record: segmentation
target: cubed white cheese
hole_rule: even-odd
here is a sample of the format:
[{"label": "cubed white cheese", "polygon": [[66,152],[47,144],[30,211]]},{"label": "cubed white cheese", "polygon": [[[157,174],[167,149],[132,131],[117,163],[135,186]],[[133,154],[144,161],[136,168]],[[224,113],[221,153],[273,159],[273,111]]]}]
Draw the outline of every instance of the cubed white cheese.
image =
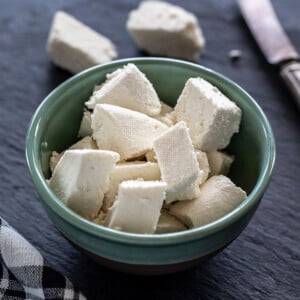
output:
[{"label": "cubed white cheese", "polygon": [[207,179],[210,172],[210,168],[208,160],[207,155],[205,152],[198,150],[195,151],[196,155],[200,170],[204,171],[203,172],[202,175],[199,179],[199,183],[200,185],[204,183]]},{"label": "cubed white cheese", "polygon": [[50,187],[60,200],[77,213],[86,218],[91,219],[97,216],[102,205],[103,201],[104,193],[106,193],[109,187],[109,175],[115,167],[116,163],[119,159],[119,154],[111,151],[95,150],[67,150],[58,163],[50,180]]},{"label": "cubed white cheese", "polygon": [[162,208],[161,213],[157,226],[155,233],[157,234],[170,233],[175,232],[182,231],[187,229],[182,223],[173,216],[169,214],[167,210],[163,209]]},{"label": "cubed white cheese", "polygon": [[201,187],[200,193],[197,198],[189,201],[183,201],[173,204],[170,208],[169,212],[190,228],[202,226],[214,221],[226,215],[238,206],[247,196],[245,192],[234,184],[230,179],[222,175],[210,177]]},{"label": "cubed white cheese", "polygon": [[95,91],[89,100],[85,103],[88,108],[94,109],[96,104],[110,104],[119,106],[143,113],[144,113],[150,116],[155,116],[159,114],[161,110],[161,105],[156,92],[154,89],[152,84],[140,70],[133,64],[129,64],[120,69],[107,75],[107,79],[101,87]]},{"label": "cubed white cheese", "polygon": [[142,49],[152,54],[174,57],[190,60],[197,60],[205,44],[204,38],[196,17],[182,8],[162,1],[145,1],[140,4],[137,10],[132,11],[129,16],[127,23],[127,28],[137,45]]},{"label": "cubed white cheese", "polygon": [[90,112],[86,110],[83,112],[83,116],[81,121],[80,128],[78,133],[78,137],[92,136],[91,121],[91,112]]},{"label": "cubed white cheese", "polygon": [[[85,149],[97,149],[97,147],[96,143],[92,138],[91,136],[86,136],[68,148],[68,150]],[[53,151],[51,156],[50,159],[50,169],[53,174],[54,169],[59,161],[63,155],[65,151],[59,153],[55,151]]]},{"label": "cubed white cheese", "polygon": [[119,153],[121,159],[130,159],[144,154],[148,151],[152,149],[153,141],[157,136],[166,131],[169,128],[164,124],[144,114],[131,110],[117,106],[106,104],[97,104],[92,115],[92,122],[93,136],[97,143],[99,149],[111,150]]},{"label": "cubed white cheese", "polygon": [[124,181],[139,179],[142,179],[146,181],[160,180],[161,176],[159,167],[157,163],[145,162],[130,162],[124,163],[117,164],[115,169],[111,172],[110,179],[109,189],[105,195],[102,210],[107,212],[107,209],[111,207],[115,200],[117,193],[119,184]]},{"label": "cubed white cheese", "polygon": [[165,199],[166,183],[158,181],[125,181],[120,184],[117,198],[111,210],[108,222],[108,227],[123,231],[146,234],[151,234],[155,232],[164,198]]},{"label": "cubed white cheese", "polygon": [[200,78],[190,78],[186,83],[175,107],[175,112],[177,121],[185,121],[190,130],[190,134],[195,148],[205,151],[213,151],[224,148],[228,145],[233,134],[239,131],[239,127],[241,118],[241,111],[234,102],[230,100],[215,87],[205,80]]},{"label": "cubed white cheese", "polygon": [[49,36],[47,48],[52,59],[55,64],[73,73],[79,72],[85,69],[111,60],[117,57],[117,53],[114,45],[109,39],[98,33],[64,12],[60,11],[55,14]]},{"label": "cubed white cheese", "polygon": [[177,200],[186,200],[195,198],[199,192],[199,179],[202,173],[199,168],[198,162],[196,156],[188,130],[184,122],[180,122],[170,128],[164,133],[154,140],[153,146],[161,172],[162,180],[167,183],[167,191],[166,202],[167,204]]},{"label": "cubed white cheese", "polygon": [[210,176],[219,175],[227,175],[234,160],[234,156],[228,154],[224,152],[218,151],[214,151],[212,152],[208,152],[207,155],[208,160],[210,167]]},{"label": "cubed white cheese", "polygon": [[174,125],[175,124],[172,112],[173,112],[173,108],[163,102],[159,102],[161,103],[161,111],[159,115],[154,117],[154,118],[170,127]]}]

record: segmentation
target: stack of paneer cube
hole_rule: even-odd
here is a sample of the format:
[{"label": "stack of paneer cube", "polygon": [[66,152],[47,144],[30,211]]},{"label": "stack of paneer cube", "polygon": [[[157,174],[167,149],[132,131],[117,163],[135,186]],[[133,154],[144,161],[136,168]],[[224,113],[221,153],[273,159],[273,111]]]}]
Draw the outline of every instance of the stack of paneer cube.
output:
[{"label": "stack of paneer cube", "polygon": [[67,206],[83,217],[98,224],[126,232],[147,234],[175,232],[204,225],[219,219],[237,207],[246,197],[246,193],[226,176],[235,157],[220,150],[227,148],[234,133],[238,132],[241,119],[241,109],[223,94],[218,89],[202,78],[190,78],[185,84],[174,109],[160,100],[152,84],[134,64],[128,64],[106,76],[106,81],[95,86],[93,93],[86,103],[78,135],[80,140],[62,153],[53,152],[49,162],[52,175],[49,181],[50,188]]}]

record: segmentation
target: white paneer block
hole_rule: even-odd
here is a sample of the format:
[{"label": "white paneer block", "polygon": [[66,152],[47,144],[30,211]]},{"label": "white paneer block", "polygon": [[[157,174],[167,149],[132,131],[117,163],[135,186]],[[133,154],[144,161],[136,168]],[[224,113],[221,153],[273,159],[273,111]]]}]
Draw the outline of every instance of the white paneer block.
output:
[{"label": "white paneer block", "polygon": [[145,1],[140,4],[137,10],[132,11],[129,16],[127,23],[127,28],[137,45],[142,49],[152,54],[166,56],[175,57],[190,60],[197,60],[205,44],[204,38],[196,17],[182,8],[162,1]]},{"label": "white paneer block", "polygon": [[117,164],[115,169],[111,172],[110,179],[109,189],[105,195],[102,210],[105,211],[112,206],[116,198],[118,190],[119,184],[124,181],[132,180],[141,179],[148,181],[160,180],[161,176],[159,167],[157,163],[145,162],[130,162],[126,163],[121,163]]},{"label": "white paneer block", "polygon": [[234,102],[230,100],[215,87],[205,80],[200,78],[190,78],[186,83],[175,107],[175,112],[177,121],[185,121],[190,130],[190,134],[195,148],[205,151],[213,151],[224,148],[228,145],[233,134],[239,131],[239,127],[241,118],[241,111]]},{"label": "white paneer block", "polygon": [[214,151],[212,152],[208,152],[207,155],[208,160],[210,167],[211,173],[210,171],[210,176],[219,175],[227,175],[234,160],[234,156],[228,154],[224,152],[218,151]]},{"label": "white paneer block", "polygon": [[80,128],[78,133],[78,137],[92,136],[91,121],[91,112],[90,112],[86,110],[83,112],[83,116],[81,121]]},{"label": "white paneer block", "polygon": [[165,124],[169,127],[173,126],[175,124],[172,112],[173,112],[173,108],[163,102],[159,102],[161,103],[161,111],[159,115],[155,117],[154,118],[161,122]]},{"label": "white paneer block", "polygon": [[163,209],[162,208],[161,213],[157,226],[155,233],[157,234],[170,233],[175,232],[182,231],[187,229],[182,223],[173,216],[169,214],[167,210]]},{"label": "white paneer block", "polygon": [[208,177],[210,172],[210,168],[207,156],[208,155],[204,152],[199,150],[195,150],[196,155],[200,170],[204,171],[203,172],[202,175],[199,180],[199,185],[203,184],[206,181]]},{"label": "white paneer block", "polygon": [[159,114],[161,110],[161,104],[152,84],[140,70],[133,64],[129,64],[112,73],[107,75],[107,79],[100,88],[94,91],[90,99],[85,103],[88,108],[94,109],[96,104],[108,104],[120,106],[126,108],[146,114],[150,116],[155,116]]},{"label": "white paneer block", "polygon": [[74,73],[79,72],[87,68],[109,61],[117,57],[117,53],[114,45],[109,39],[98,33],[66,13],[58,10],[54,17],[48,40],[48,46],[47,44],[48,51],[54,63],[62,68]]},{"label": "white paneer block", "polygon": [[[96,143],[92,138],[91,136],[86,136],[68,148],[68,150],[85,149],[97,149],[97,147]],[[59,161],[63,155],[65,151],[64,151],[60,153],[53,151],[51,156],[50,159],[50,169],[53,174],[54,169]]]},{"label": "white paneer block", "polygon": [[210,177],[203,185],[202,184],[199,196],[194,200],[178,202],[171,206],[169,212],[190,228],[202,226],[214,221],[224,216],[236,208],[247,196],[245,192],[234,184],[230,179],[222,175]]},{"label": "white paneer block", "polygon": [[121,160],[134,158],[144,154],[148,151],[152,149],[154,139],[168,129],[166,125],[144,114],[117,106],[106,104],[97,104],[92,115],[92,122],[93,136],[97,143],[99,149],[111,150],[119,153]]},{"label": "white paneer block", "polygon": [[77,213],[86,218],[91,219],[97,216],[103,202],[104,195],[107,191],[109,187],[109,175],[115,167],[116,163],[119,159],[118,153],[110,151],[96,150],[67,150],[62,157],[56,167],[50,180],[50,187],[60,200]]},{"label": "white paneer block", "polygon": [[184,122],[180,122],[154,140],[153,146],[161,172],[162,180],[167,183],[167,191],[166,202],[167,204],[177,200],[186,200],[195,198],[199,192],[199,179],[202,173],[199,168],[198,162],[196,156],[188,130]]},{"label": "white paneer block", "polygon": [[165,199],[166,183],[158,181],[137,181],[125,181],[120,184],[117,198],[111,210],[111,213],[108,222],[108,227],[123,231],[146,234],[151,234],[155,232],[164,198]]}]

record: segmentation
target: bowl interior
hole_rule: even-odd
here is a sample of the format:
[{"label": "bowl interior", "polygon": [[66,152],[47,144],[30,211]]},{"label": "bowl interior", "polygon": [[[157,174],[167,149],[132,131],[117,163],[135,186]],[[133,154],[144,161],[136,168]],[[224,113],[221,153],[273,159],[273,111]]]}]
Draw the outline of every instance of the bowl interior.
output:
[{"label": "bowl interior", "polygon": [[[76,141],[82,115],[84,104],[91,94],[95,85],[105,81],[105,75],[130,62],[135,63],[153,84],[161,100],[172,106],[174,106],[188,78],[200,76],[209,81],[216,86],[242,109],[242,119],[239,133],[235,134],[227,151],[236,156],[230,172],[229,176],[237,185],[241,187],[249,194],[255,189],[251,196],[242,204],[244,213],[259,200],[270,179],[275,155],[273,135],[269,123],[261,110],[251,97],[237,85],[228,79],[217,73],[195,64],[169,59],[147,58],[149,59],[129,59],[117,61],[104,65],[98,66],[78,74],[62,84],[49,95],[40,106],[33,117],[28,133],[26,148],[28,163],[34,180],[40,191],[47,188],[38,184],[39,182],[49,178],[49,158],[53,150],[60,152]],[[58,201],[55,196],[52,201]]]}]

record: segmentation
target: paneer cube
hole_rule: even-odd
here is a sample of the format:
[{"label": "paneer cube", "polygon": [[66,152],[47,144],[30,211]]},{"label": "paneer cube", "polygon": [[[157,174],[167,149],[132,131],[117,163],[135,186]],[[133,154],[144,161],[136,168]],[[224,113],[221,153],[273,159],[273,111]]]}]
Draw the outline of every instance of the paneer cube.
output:
[{"label": "paneer cube", "polygon": [[146,114],[150,116],[155,116],[159,114],[161,110],[161,105],[156,92],[154,89],[152,84],[140,70],[133,64],[129,64],[112,73],[107,75],[107,80],[96,90],[94,92],[90,99],[86,102],[86,106],[91,109],[95,108],[96,104],[107,104],[116,105]]},{"label": "paneer cube", "polygon": [[127,28],[129,32],[138,46],[139,47],[151,54],[157,55],[174,57],[189,60],[197,60],[205,44],[204,38],[196,17],[182,8],[181,7],[160,1],[143,1],[138,8],[130,13],[127,23]]},{"label": "paneer cube", "polygon": [[175,113],[177,121],[185,121],[190,131],[191,138],[195,147],[196,148],[203,151],[213,151],[224,148],[228,145],[233,134],[239,131],[239,127],[241,118],[241,110],[235,103],[230,100],[215,87],[205,80],[200,78],[190,78],[186,83],[175,107]]},{"label": "paneer cube", "polygon": [[210,171],[210,176],[219,175],[227,175],[234,160],[234,156],[232,155],[228,155],[227,153],[219,151],[215,151],[211,152],[207,152],[207,156],[210,167],[211,173]]},{"label": "paneer cube", "polygon": [[114,45],[109,39],[98,33],[66,13],[58,10],[54,17],[48,40],[48,46],[47,44],[48,51],[54,63],[62,68],[74,73],[80,72],[85,69],[111,60],[117,57],[117,53]]},{"label": "paneer cube", "polygon": [[[86,136],[68,148],[67,150],[86,149],[98,149],[96,143],[92,138],[91,136]],[[55,151],[53,151],[51,156],[50,159],[50,169],[53,174],[53,172],[57,164],[63,155],[65,151],[59,153]]]},{"label": "paneer cube", "polygon": [[169,212],[190,228],[202,226],[212,222],[224,216],[236,208],[247,196],[245,192],[234,184],[230,179],[222,175],[210,177],[201,187],[200,193],[197,198],[189,201],[182,201],[171,205]]},{"label": "paneer cube", "polygon": [[167,204],[177,200],[186,200],[195,198],[199,192],[199,179],[202,173],[199,168],[198,162],[196,156],[188,130],[184,122],[180,122],[173,126],[154,140],[153,146],[161,172],[162,180],[167,183],[167,191],[166,202]]},{"label": "paneer cube", "polygon": [[119,184],[124,181],[140,179],[147,181],[151,181],[160,180],[161,176],[159,167],[157,163],[145,162],[129,162],[125,163],[121,163],[117,164],[115,169],[111,172],[110,179],[109,189],[105,195],[102,210],[105,211],[112,206],[116,198],[118,190]]},{"label": "paneer cube", "polygon": [[97,104],[92,115],[92,122],[93,136],[97,143],[99,149],[111,150],[119,153],[121,160],[131,159],[143,155],[153,147],[153,140],[168,129],[166,125],[144,114],[124,108],[107,104]]},{"label": "paneer cube", "polygon": [[119,154],[111,151],[95,150],[66,150],[56,167],[50,180],[49,186],[59,199],[75,212],[88,219],[92,219],[97,216],[102,205],[103,201],[104,195],[109,189],[109,178],[110,174],[115,167],[116,163],[119,159]]},{"label": "paneer cube", "polygon": [[175,232],[182,231],[187,229],[180,221],[173,216],[169,214],[167,210],[163,209],[162,209],[161,213],[157,226],[155,233],[157,234],[170,233]]},{"label": "paneer cube", "polygon": [[135,181],[125,181],[120,184],[117,198],[111,210],[108,220],[108,227],[127,232],[146,234],[151,234],[155,232],[160,214],[160,212],[165,197],[166,183],[158,181],[141,181],[137,180]]}]

